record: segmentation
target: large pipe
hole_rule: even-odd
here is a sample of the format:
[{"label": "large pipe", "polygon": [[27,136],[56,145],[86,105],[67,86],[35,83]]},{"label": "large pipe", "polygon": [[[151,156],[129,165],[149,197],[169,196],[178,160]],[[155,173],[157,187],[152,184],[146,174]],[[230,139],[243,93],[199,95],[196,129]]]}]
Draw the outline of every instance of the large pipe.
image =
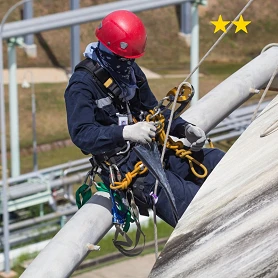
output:
[{"label": "large pipe", "polygon": [[[278,227],[277,223],[278,215],[278,208],[277,204],[278,196],[278,146],[277,141],[278,129],[277,125],[278,105],[278,96],[277,96],[250,125],[230,149],[217,166],[202,186],[183,215],[160,255],[151,273],[148,278],[166,278],[183,277],[189,278],[204,277],[222,278],[227,277],[278,277]],[[277,65],[277,61],[273,60],[272,63]]]},{"label": "large pipe", "polygon": [[97,244],[100,240],[109,230],[112,226],[111,203],[108,193],[102,192],[98,192],[73,216],[34,260],[24,272],[21,276],[23,278],[35,278],[39,277],[44,278],[62,278],[69,277],[90,251],[93,246]]},{"label": "large pipe", "polygon": [[251,61],[221,83],[198,101],[196,105],[194,105],[184,112],[181,116],[187,121],[197,125],[203,129],[207,133],[212,129],[232,112],[242,104],[247,101],[250,97],[254,95],[254,91],[262,88],[270,79],[278,64],[278,47],[271,47]]}]

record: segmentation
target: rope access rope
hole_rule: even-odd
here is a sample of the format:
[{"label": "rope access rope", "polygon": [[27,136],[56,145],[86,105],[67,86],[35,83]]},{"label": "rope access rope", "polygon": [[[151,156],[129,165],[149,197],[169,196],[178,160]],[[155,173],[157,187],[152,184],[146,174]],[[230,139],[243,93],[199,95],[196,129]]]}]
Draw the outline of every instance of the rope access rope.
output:
[{"label": "rope access rope", "polygon": [[[177,94],[176,94],[172,105],[171,112],[169,119],[169,123],[167,129],[165,138],[162,152],[161,157],[161,163],[163,163],[165,152],[166,150],[166,146],[170,131],[171,124],[173,120],[173,117],[179,93],[183,85],[194,73],[200,66],[203,62],[209,55],[223,38],[229,31],[232,27],[234,23],[229,23],[231,24],[227,27],[227,31],[221,35],[208,51],[199,62],[195,68],[189,74],[185,79],[184,81],[180,83],[177,90]],[[157,234],[156,217],[155,204],[153,204],[153,212],[155,232],[154,231],[155,241],[155,252],[156,260],[158,257],[158,253]],[[255,0],[249,0],[248,2],[241,11],[236,17],[233,21],[237,21],[239,18],[252,3]],[[154,190],[154,194],[157,195],[158,181],[157,179],[156,181]]]},{"label": "rope access rope", "polygon": [[[251,124],[255,119],[256,117],[261,104],[263,101],[274,79],[278,72],[278,64],[272,75],[264,91],[256,108],[251,119]],[[275,46],[278,47],[278,43],[272,43],[267,45],[262,49],[261,53],[262,53],[271,47]]]}]

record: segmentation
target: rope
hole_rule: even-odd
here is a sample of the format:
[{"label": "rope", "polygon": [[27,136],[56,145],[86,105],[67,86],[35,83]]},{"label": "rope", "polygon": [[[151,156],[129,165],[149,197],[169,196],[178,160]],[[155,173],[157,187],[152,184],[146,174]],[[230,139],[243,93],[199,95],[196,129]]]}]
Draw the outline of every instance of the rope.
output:
[{"label": "rope", "polygon": [[270,48],[274,46],[277,47],[278,47],[278,43],[272,43],[267,45],[262,49],[261,54]]},{"label": "rope", "polygon": [[268,135],[278,128],[278,120],[275,120],[260,136],[260,137],[264,137]]},{"label": "rope", "polygon": [[119,189],[124,190],[128,188],[128,187],[131,183],[133,178],[146,172],[147,171],[148,171],[147,167],[144,167],[143,163],[140,161],[135,164],[133,171],[129,172],[125,174],[125,178],[121,181],[119,182],[115,181],[114,183],[110,184],[110,188],[113,190],[115,190]]},{"label": "rope", "polygon": [[[261,104],[263,101],[274,79],[278,72],[278,64],[272,75],[264,91],[256,108],[251,119],[251,124],[254,121],[256,117]],[[262,49],[261,53],[262,53],[271,47],[275,46],[278,47],[278,43],[271,43],[273,44],[269,44]]]},{"label": "rope", "polygon": [[[166,146],[170,131],[170,129],[173,119],[175,108],[179,94],[180,90],[185,82],[189,79],[200,66],[203,62],[209,55],[228,32],[232,27],[234,23],[232,23],[227,27],[227,31],[221,35],[208,51],[199,62],[195,68],[189,74],[185,79],[184,81],[180,83],[177,90],[177,94],[176,94],[172,105],[171,112],[169,119],[169,123],[167,129],[162,151],[161,158],[161,163],[163,163],[164,157],[166,150]],[[252,3],[255,0],[249,0],[248,2],[241,11],[236,17],[233,21],[237,21],[239,18]],[[156,181],[154,190],[154,194],[157,195],[158,181]],[[155,250],[156,260],[158,256],[158,250]],[[157,241],[157,236],[155,239],[156,243]],[[155,204],[153,204],[154,208]],[[155,220],[155,216],[154,214],[154,218]]]},{"label": "rope", "polygon": [[[183,147],[183,143],[180,141],[175,142],[170,136],[167,141],[166,146],[167,148],[173,150],[177,156],[183,159],[188,159],[189,165],[192,172],[196,177],[200,178],[204,178],[207,176],[208,172],[206,167],[201,163],[191,156],[192,152],[193,151],[187,150],[186,151]],[[146,116],[146,121],[150,121],[159,122],[160,126],[157,130],[158,136],[158,140],[161,145],[163,145],[165,138],[165,132],[164,130],[165,120],[164,116],[160,114],[156,115],[153,115],[156,113],[152,110],[150,110],[150,114]],[[193,162],[197,165],[203,170],[203,174],[201,174],[197,173],[194,167]],[[213,146],[210,140],[210,146],[213,147]]]}]

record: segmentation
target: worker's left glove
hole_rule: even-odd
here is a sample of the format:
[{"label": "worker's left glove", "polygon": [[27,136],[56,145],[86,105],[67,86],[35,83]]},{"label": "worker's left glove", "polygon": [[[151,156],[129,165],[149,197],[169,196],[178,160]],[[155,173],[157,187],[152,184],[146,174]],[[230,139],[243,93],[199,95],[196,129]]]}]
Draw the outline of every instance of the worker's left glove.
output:
[{"label": "worker's left glove", "polygon": [[204,131],[200,128],[191,124],[189,124],[185,126],[185,145],[189,147],[193,151],[200,151],[204,145],[206,140],[206,136]]}]

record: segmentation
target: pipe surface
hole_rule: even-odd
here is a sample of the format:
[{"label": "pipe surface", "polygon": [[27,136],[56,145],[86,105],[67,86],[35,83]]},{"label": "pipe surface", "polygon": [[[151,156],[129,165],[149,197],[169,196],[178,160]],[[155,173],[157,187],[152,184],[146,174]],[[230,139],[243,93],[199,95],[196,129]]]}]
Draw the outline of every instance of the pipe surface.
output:
[{"label": "pipe surface", "polygon": [[112,217],[111,212],[112,206],[109,194],[104,192],[97,192],[65,225],[54,237],[50,242],[39,254],[20,277],[25,278],[62,278],[69,277],[83,260],[89,252],[88,244],[96,245],[112,226]]},{"label": "pipe surface", "polygon": [[250,125],[229,150],[204,183],[183,215],[165,246],[148,277],[153,278],[165,278],[184,277],[188,278],[205,277],[221,278],[226,277],[232,278],[243,277],[278,277],[278,227],[277,223],[278,215],[278,208],[277,204],[278,196],[278,146],[277,141],[278,129],[277,125],[278,105],[278,96],[277,96]]},{"label": "pipe surface", "polygon": [[278,47],[271,47],[271,48],[262,53],[225,80],[199,100],[196,104],[192,106],[181,115],[183,119],[200,127],[207,133],[211,130],[232,112],[251,97],[255,94],[251,92],[254,89],[261,89],[271,77],[277,66],[278,62]]}]

